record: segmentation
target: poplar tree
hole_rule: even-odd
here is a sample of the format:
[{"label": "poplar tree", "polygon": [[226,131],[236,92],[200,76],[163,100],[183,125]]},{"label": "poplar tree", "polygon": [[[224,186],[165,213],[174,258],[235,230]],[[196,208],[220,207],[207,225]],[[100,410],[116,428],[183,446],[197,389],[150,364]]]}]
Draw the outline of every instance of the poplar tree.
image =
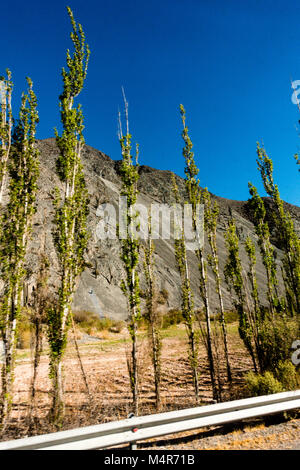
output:
[{"label": "poplar tree", "polygon": [[51,413],[51,418],[55,423],[60,424],[64,413],[62,363],[62,358],[67,342],[67,335],[71,320],[71,306],[78,279],[85,266],[84,255],[87,245],[86,219],[88,212],[88,197],[81,160],[81,153],[84,145],[83,128],[83,117],[81,106],[74,107],[74,100],[82,91],[86,77],[90,52],[85,40],[85,35],[81,25],[75,22],[71,9],[68,6],[68,13],[71,21],[72,31],[70,36],[74,47],[73,56],[67,50],[67,70],[62,69],[63,85],[63,91],[60,97],[60,112],[63,129],[61,137],[55,129],[56,141],[59,151],[59,156],[56,162],[57,173],[63,185],[62,193],[56,188],[55,207],[55,218],[54,241],[60,266],[60,283],[57,303],[48,312],[48,336],[50,348],[50,375],[53,385],[53,397]]},{"label": "poplar tree", "polygon": [[128,105],[123,91],[125,107],[126,121],[126,135],[123,136],[120,115],[119,116],[119,139],[121,147],[122,159],[122,163],[120,169],[120,174],[123,185],[122,184],[121,196],[126,197],[126,207],[123,216],[126,228],[126,237],[121,239],[121,252],[120,256],[125,270],[125,277],[121,284],[122,290],[128,301],[128,311],[129,315],[128,322],[128,330],[130,335],[132,348],[130,361],[128,362],[130,383],[133,400],[133,410],[136,417],[139,412],[138,362],[138,352],[137,335],[138,323],[141,317],[139,277],[137,270],[139,259],[140,242],[134,233],[134,227],[136,223],[137,214],[134,208],[137,198],[138,191],[137,184],[139,178],[138,167],[138,145],[136,148],[135,166],[131,152],[132,147],[131,142],[132,137],[129,132],[128,109]]},{"label": "poplar tree", "polygon": [[188,128],[186,125],[185,108],[180,104],[180,110],[183,126],[182,137],[184,141],[183,155],[186,164],[184,172],[185,172],[185,181],[188,197],[188,201],[191,205],[192,209],[192,223],[195,234],[198,247],[195,251],[196,256],[198,260],[198,264],[200,279],[199,285],[200,293],[204,306],[206,325],[206,345],[208,357],[211,380],[213,392],[213,398],[218,401],[220,400],[216,379],[212,342],[211,317],[208,295],[207,276],[207,269],[197,227],[197,206],[201,201],[201,190],[197,176],[199,172],[194,159],[193,145],[188,133]]},{"label": "poplar tree", "polygon": [[284,252],[283,264],[283,268],[285,272],[285,276],[287,292],[287,298],[291,315],[300,313],[300,241],[295,231],[294,224],[291,215],[284,209],[284,205],[279,193],[278,187],[273,178],[273,162],[268,156],[264,148],[257,142],[257,163],[266,192],[273,200],[275,207],[275,213],[274,220],[277,228],[277,232],[280,243]]},{"label": "poplar tree", "polygon": [[23,94],[19,116],[13,134],[9,167],[8,168],[10,180],[9,185],[9,202],[1,218],[0,261],[2,279],[4,283],[4,290],[0,312],[0,326],[1,336],[4,343],[4,363],[2,367],[2,383],[0,415],[0,422],[3,424],[8,416],[10,408],[13,380],[14,359],[16,346],[18,320],[21,314],[23,285],[26,273],[25,268],[25,259],[32,226],[32,217],[36,210],[35,205],[37,189],[38,169],[38,152],[35,146],[35,138],[36,126],[38,122],[37,103],[31,79],[27,78],[28,88],[27,94]]},{"label": "poplar tree", "polygon": [[255,371],[257,372],[257,367],[255,355],[252,342],[253,334],[246,307],[246,295],[243,277],[242,274],[242,267],[239,252],[239,242],[236,230],[236,226],[232,217],[229,221],[227,230],[225,234],[225,242],[227,250],[227,258],[224,270],[225,280],[229,288],[230,292],[234,292],[236,296],[234,300],[234,304],[238,313],[239,321],[239,333],[252,359]]},{"label": "poplar tree", "polygon": [[149,223],[149,234],[144,247],[143,245],[144,257],[144,271],[146,283],[146,312],[145,317],[148,324],[150,341],[151,341],[152,351],[152,359],[154,374],[156,405],[156,409],[159,410],[161,403],[160,385],[161,379],[161,340],[158,321],[159,320],[158,316],[156,300],[157,292],[156,292],[154,272],[154,249],[155,249],[153,241],[151,237],[151,217]]},{"label": "poplar tree", "polygon": [[[181,304],[182,314],[187,330],[189,349],[189,360],[192,371],[196,401],[199,402],[199,388],[198,365],[198,335],[194,328],[195,316],[193,295],[190,284],[189,270],[187,261],[186,248],[184,233],[184,228],[183,228],[179,237],[174,239],[175,252],[175,256],[181,280]],[[172,174],[172,181],[173,191],[176,203],[180,204],[179,193],[174,174]]]},{"label": "poplar tree", "polygon": [[212,204],[209,191],[205,188],[202,192],[202,200],[204,204],[204,222],[209,244],[210,246],[211,254],[208,259],[208,261],[212,269],[215,278],[217,295],[218,295],[220,311],[220,321],[222,329],[226,364],[227,374],[227,378],[230,383],[232,380],[232,376],[228,348],[227,331],[225,319],[224,305],[223,300],[221,284],[221,279],[219,267],[219,262],[216,237],[217,233],[217,222],[219,214],[219,207],[216,201]]},{"label": "poplar tree", "polygon": [[245,250],[247,254],[249,262],[249,266],[248,277],[250,282],[251,290],[251,295],[253,302],[253,313],[249,308],[249,318],[253,335],[253,339],[258,360],[260,371],[263,371],[263,351],[261,345],[261,341],[263,333],[263,316],[261,311],[258,293],[258,289],[256,273],[256,255],[255,246],[250,236],[247,236],[245,243]]},{"label": "poplar tree", "polygon": [[259,195],[256,188],[250,183],[248,183],[249,191],[252,197],[249,202],[251,208],[253,212],[255,231],[258,237],[258,242],[262,259],[267,275],[267,293],[270,311],[273,316],[275,311],[279,305],[279,302],[277,294],[277,285],[278,283],[276,275],[276,264],[274,254],[274,249],[271,243],[268,223],[266,221],[266,210],[263,201]]},{"label": "poplar tree", "polygon": [[13,84],[11,80],[11,72],[7,68],[6,72],[7,76],[6,80],[4,77],[0,77],[0,98],[1,102],[0,104],[1,108],[0,123],[0,205],[2,202],[4,190],[6,185],[8,169],[7,166],[11,148],[12,138],[13,120],[11,100],[12,100],[12,94]]}]

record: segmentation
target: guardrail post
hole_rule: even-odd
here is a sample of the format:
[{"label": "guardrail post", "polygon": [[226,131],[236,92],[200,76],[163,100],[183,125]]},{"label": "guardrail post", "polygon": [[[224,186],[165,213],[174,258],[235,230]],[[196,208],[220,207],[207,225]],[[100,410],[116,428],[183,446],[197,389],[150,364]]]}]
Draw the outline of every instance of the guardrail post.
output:
[{"label": "guardrail post", "polygon": [[[137,443],[138,442],[134,441],[130,443],[130,449],[133,450],[137,450]],[[129,419],[130,417],[130,419],[135,417],[134,413],[130,413],[128,416]],[[134,428],[133,427],[132,432],[136,432],[138,429],[139,428]]]}]

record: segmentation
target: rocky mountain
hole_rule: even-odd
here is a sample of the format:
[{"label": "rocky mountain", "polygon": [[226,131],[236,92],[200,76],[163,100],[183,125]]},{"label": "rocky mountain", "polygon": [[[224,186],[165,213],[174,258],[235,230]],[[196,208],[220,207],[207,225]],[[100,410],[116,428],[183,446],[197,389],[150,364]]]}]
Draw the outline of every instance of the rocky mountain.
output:
[{"label": "rocky mountain", "polygon": [[[97,225],[101,220],[97,208],[102,204],[113,204],[117,209],[121,184],[119,173],[120,161],[115,161],[86,144],[82,157],[88,190],[90,196],[88,225],[90,236],[87,257],[87,266],[80,279],[73,306],[74,311],[85,310],[116,319],[125,319],[127,315],[127,304],[120,288],[120,282],[124,274],[119,255],[119,241],[115,239],[99,240],[97,233]],[[54,139],[46,139],[36,142],[40,152],[40,167],[39,192],[32,236],[27,263],[28,273],[26,284],[26,294],[29,299],[35,283],[35,279],[43,243],[51,264],[50,289],[54,289],[58,280],[59,268],[52,239],[53,201],[52,191],[55,186],[61,187],[55,171],[55,162],[58,152]],[[176,265],[172,240],[156,240],[155,256],[157,287],[168,291],[168,299],[164,308],[180,307],[180,280]],[[231,212],[236,220],[239,236],[242,243],[249,233],[255,241],[257,238],[255,234],[247,201],[234,201],[211,195],[218,201],[220,208],[220,217],[218,225],[217,238],[221,268],[224,266],[226,254],[223,234]],[[153,203],[172,204],[171,172],[158,170],[145,166],[140,166],[139,191],[138,202],[148,207]],[[196,306],[201,306],[199,295],[197,262],[193,251],[188,251],[190,271]],[[265,271],[258,254],[257,267],[257,274],[261,298],[265,300],[266,284]],[[212,274],[209,270],[209,293],[213,308],[218,306]],[[300,233],[300,208],[286,204],[294,219],[297,229]],[[231,308],[231,299],[224,282],[223,285],[225,308]],[[241,243],[241,255],[244,269],[247,273],[247,262],[245,252]],[[282,254],[280,247],[276,246],[276,235],[274,231],[273,241],[276,247],[278,264]],[[176,175],[180,192],[184,195],[184,180]],[[208,243],[205,241],[205,253],[208,254]],[[270,205],[272,201],[266,200],[266,205]],[[141,275],[141,286],[143,289],[143,279]],[[282,289],[282,280],[278,283]]]}]

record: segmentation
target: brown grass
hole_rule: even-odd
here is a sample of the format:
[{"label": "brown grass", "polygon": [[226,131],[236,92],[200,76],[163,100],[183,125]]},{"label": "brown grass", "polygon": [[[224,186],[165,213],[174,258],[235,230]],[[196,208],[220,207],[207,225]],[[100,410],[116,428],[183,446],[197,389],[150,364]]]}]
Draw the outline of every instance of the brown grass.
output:
[{"label": "brown grass", "polygon": [[[131,409],[131,397],[126,360],[126,349],[131,348],[127,332],[124,328],[118,333],[102,330],[97,336],[102,338],[100,342],[87,344],[79,344],[82,360],[93,399],[93,406],[89,406],[84,384],[74,346],[70,340],[64,359],[65,391],[66,414],[63,429],[126,418]],[[187,357],[187,344],[184,325],[175,325],[166,330],[163,340],[162,357],[162,410],[167,411],[195,406],[192,378]],[[17,438],[28,434],[29,387],[32,375],[32,362],[31,353],[29,349],[19,351],[15,371],[15,383],[11,417],[2,439]],[[51,385],[48,375],[47,345],[45,347],[38,372],[37,385],[37,395],[34,411],[34,419],[33,434],[53,431],[47,419],[51,401]],[[232,323],[229,333],[231,360],[233,368],[233,386],[230,390],[223,379],[223,401],[235,398],[239,395],[244,373],[251,369],[251,363]],[[141,396],[140,415],[156,413],[151,357],[145,331],[140,338],[140,388]],[[201,404],[212,403],[212,394],[208,366],[204,347],[201,344],[199,354],[200,386]],[[221,364],[222,377],[226,377],[224,364]],[[79,328],[76,336],[80,338]]]}]

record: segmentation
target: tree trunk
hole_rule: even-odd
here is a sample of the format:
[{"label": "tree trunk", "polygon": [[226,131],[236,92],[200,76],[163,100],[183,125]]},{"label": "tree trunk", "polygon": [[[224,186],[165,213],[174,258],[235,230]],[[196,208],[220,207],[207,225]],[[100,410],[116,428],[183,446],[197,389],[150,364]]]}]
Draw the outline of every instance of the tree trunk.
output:
[{"label": "tree trunk", "polygon": [[153,345],[152,349],[153,353],[153,358],[154,376],[155,386],[156,406],[156,410],[159,411],[161,405],[160,386],[160,370],[159,349],[159,344],[158,333],[152,321],[151,326],[152,341]]},{"label": "tree trunk", "polygon": [[52,407],[50,413],[51,421],[59,428],[61,425],[64,414],[65,408],[64,409],[63,391],[62,368],[61,357],[51,364],[51,375],[53,387],[52,388],[52,392],[53,396],[52,401]]},{"label": "tree trunk", "polygon": [[190,343],[190,347],[192,358],[192,366],[193,378],[195,393],[196,401],[198,404],[199,400],[199,383],[197,365],[198,361],[197,360],[196,346],[195,335],[194,330],[192,325],[190,332],[189,333]]},{"label": "tree trunk", "polygon": [[207,289],[206,282],[206,278],[202,251],[201,248],[198,252],[199,264],[199,268],[202,287],[201,285],[200,292],[204,305],[206,321],[207,343],[207,351],[209,364],[210,374],[212,386],[213,396],[213,400],[220,401],[219,393],[218,388],[216,382],[215,370],[213,353],[212,342],[212,338],[210,318],[210,311],[209,307]]},{"label": "tree trunk", "polygon": [[133,411],[135,416],[138,416],[139,410],[139,403],[138,382],[138,370],[137,349],[137,336],[136,332],[137,328],[135,323],[132,329],[134,329],[132,337],[132,367],[131,380],[131,384],[133,399],[133,407],[134,411]]}]

